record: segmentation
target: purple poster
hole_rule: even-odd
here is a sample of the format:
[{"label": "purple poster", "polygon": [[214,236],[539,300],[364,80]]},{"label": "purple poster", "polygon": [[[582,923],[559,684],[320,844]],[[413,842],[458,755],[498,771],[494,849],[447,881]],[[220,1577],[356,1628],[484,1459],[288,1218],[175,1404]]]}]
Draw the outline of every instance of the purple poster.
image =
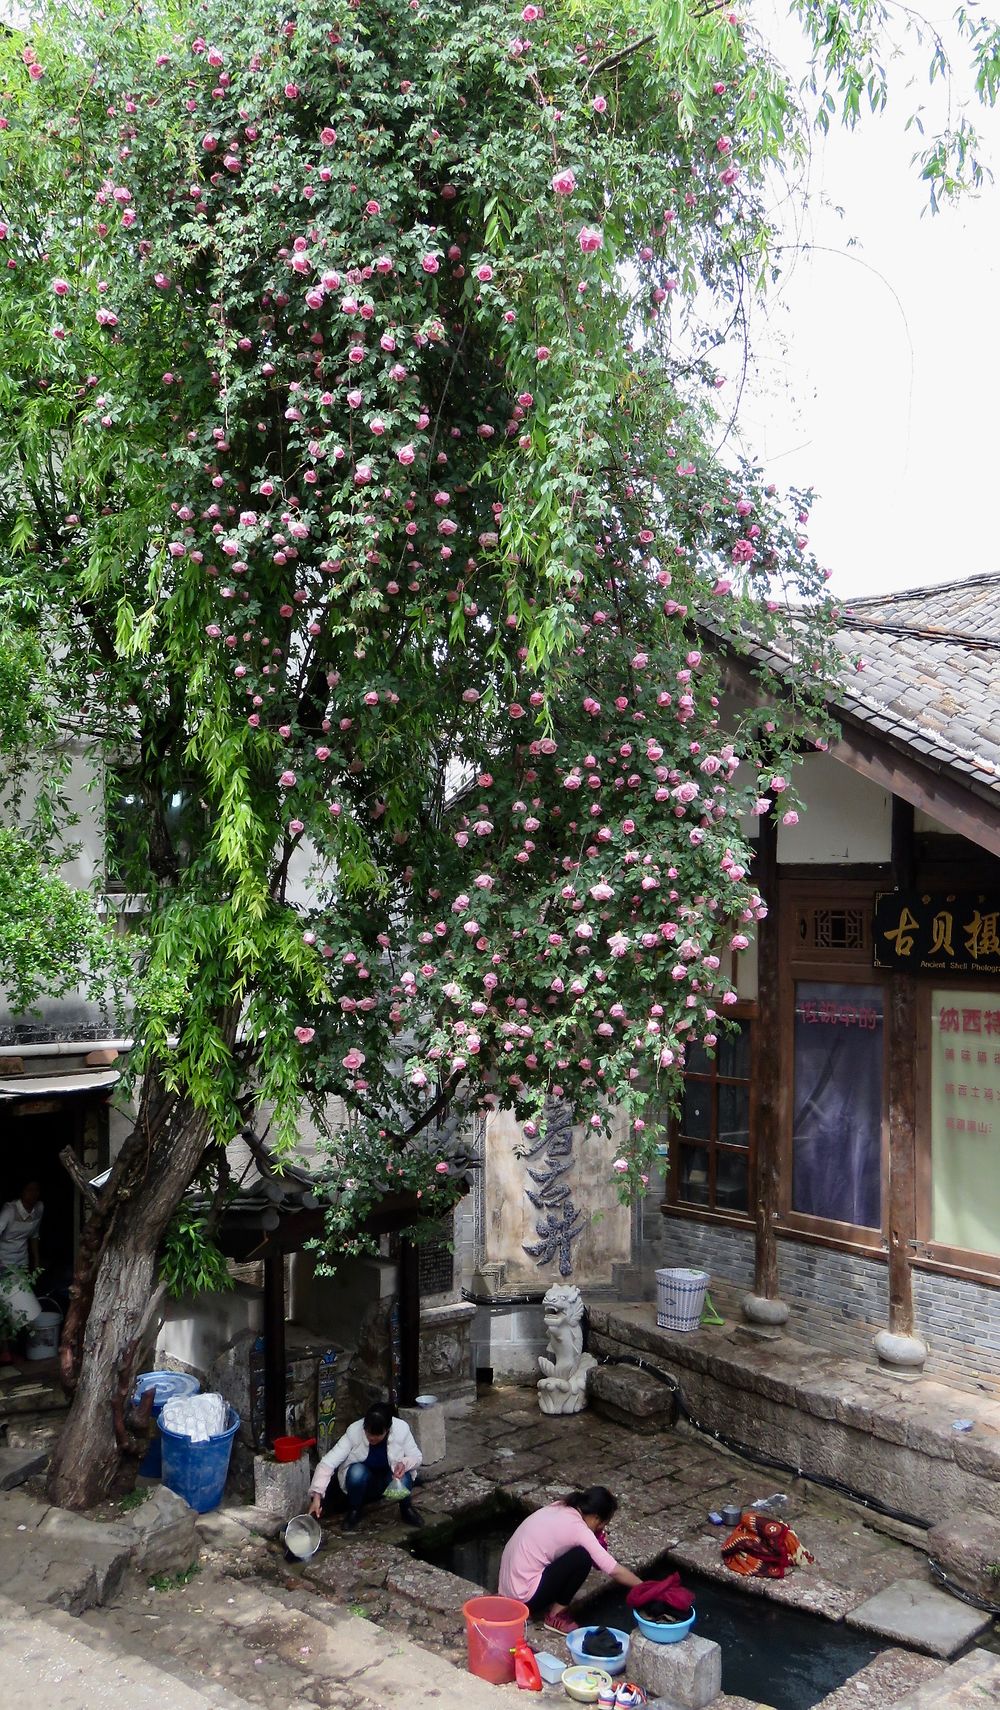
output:
[{"label": "purple poster", "polygon": [[800,982],[796,984],[794,1045],[793,1174],[792,1210],[810,1216],[873,1228],[881,1227],[881,1171],[883,1095],[883,992],[879,986]]}]

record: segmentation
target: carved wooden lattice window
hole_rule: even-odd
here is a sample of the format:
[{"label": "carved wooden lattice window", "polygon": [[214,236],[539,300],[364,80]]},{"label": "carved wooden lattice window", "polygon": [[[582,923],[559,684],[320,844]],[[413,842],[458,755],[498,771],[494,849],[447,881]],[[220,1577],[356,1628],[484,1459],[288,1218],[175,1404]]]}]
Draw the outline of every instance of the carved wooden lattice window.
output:
[{"label": "carved wooden lattice window", "polygon": [[868,952],[870,946],[870,910],[867,906],[848,905],[820,906],[800,907],[797,918],[797,938],[799,948],[806,951]]}]

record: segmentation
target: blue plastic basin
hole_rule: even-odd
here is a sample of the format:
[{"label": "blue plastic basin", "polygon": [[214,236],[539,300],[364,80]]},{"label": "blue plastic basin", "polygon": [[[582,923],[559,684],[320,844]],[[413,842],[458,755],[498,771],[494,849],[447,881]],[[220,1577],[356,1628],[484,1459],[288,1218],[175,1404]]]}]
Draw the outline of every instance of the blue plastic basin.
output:
[{"label": "blue plastic basin", "polygon": [[233,1439],[240,1426],[240,1416],[230,1407],[228,1427],[224,1432],[203,1442],[195,1442],[161,1426],[162,1468],[163,1483],[182,1498],[199,1513],[205,1513],[218,1505],[226,1486]]},{"label": "blue plastic basin", "polygon": [[614,1628],[607,1628],[619,1642],[618,1652],[611,1657],[592,1655],[584,1650],[584,1643],[589,1634],[598,1630],[597,1625],[580,1626],[566,1636],[566,1645],[575,1664],[591,1666],[603,1670],[612,1676],[624,1672],[630,1645],[631,1636],[627,1631]]},{"label": "blue plastic basin", "polygon": [[665,1644],[676,1643],[686,1638],[694,1624],[696,1612],[693,1608],[687,1619],[671,1623],[653,1622],[643,1617],[637,1609],[633,1611],[634,1618],[641,1633],[655,1643]]},{"label": "blue plastic basin", "polygon": [[[158,1429],[160,1413],[166,1401],[179,1397],[185,1397],[199,1393],[200,1381],[192,1375],[163,1370],[157,1370],[138,1375],[132,1397],[133,1405],[137,1405],[143,1394],[151,1388],[155,1389],[152,1416]],[[161,1445],[158,1430],[155,1429],[139,1468],[139,1475],[150,1478],[161,1478]]]}]

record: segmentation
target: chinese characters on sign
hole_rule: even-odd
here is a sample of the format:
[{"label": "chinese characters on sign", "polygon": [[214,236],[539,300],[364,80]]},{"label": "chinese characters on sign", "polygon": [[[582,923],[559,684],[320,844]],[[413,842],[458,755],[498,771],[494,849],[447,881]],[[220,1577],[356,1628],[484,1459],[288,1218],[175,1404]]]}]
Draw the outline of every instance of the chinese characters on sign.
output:
[{"label": "chinese characters on sign", "polygon": [[540,1167],[528,1168],[527,1175],[533,1185],[525,1189],[526,1196],[541,1218],[535,1225],[538,1242],[524,1245],[523,1251],[541,1267],[558,1260],[560,1276],[567,1277],[573,1272],[573,1244],[583,1233],[588,1221],[586,1214],[574,1205],[571,1186],[565,1178],[573,1166],[573,1116],[571,1108],[560,1101],[548,1100],[545,1107],[545,1119],[541,1135],[522,1155]]},{"label": "chinese characters on sign", "polygon": [[931,1087],[932,1239],[947,1246],[992,1254],[1000,1249],[1000,1038],[1000,992],[939,989],[931,993]]},{"label": "chinese characters on sign", "polygon": [[896,891],[875,896],[873,941],[875,967],[911,971],[955,975],[1000,975],[1000,899],[979,894],[935,894]]}]

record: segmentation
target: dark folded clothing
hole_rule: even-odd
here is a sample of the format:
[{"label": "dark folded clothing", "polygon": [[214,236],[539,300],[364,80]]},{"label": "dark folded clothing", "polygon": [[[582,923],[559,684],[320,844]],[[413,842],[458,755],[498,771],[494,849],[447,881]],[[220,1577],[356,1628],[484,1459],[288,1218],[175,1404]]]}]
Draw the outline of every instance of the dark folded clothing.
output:
[{"label": "dark folded clothing", "polygon": [[618,1655],[621,1650],[621,1643],[612,1631],[606,1627],[597,1627],[588,1633],[581,1646],[582,1653],[588,1656],[609,1658]]}]

